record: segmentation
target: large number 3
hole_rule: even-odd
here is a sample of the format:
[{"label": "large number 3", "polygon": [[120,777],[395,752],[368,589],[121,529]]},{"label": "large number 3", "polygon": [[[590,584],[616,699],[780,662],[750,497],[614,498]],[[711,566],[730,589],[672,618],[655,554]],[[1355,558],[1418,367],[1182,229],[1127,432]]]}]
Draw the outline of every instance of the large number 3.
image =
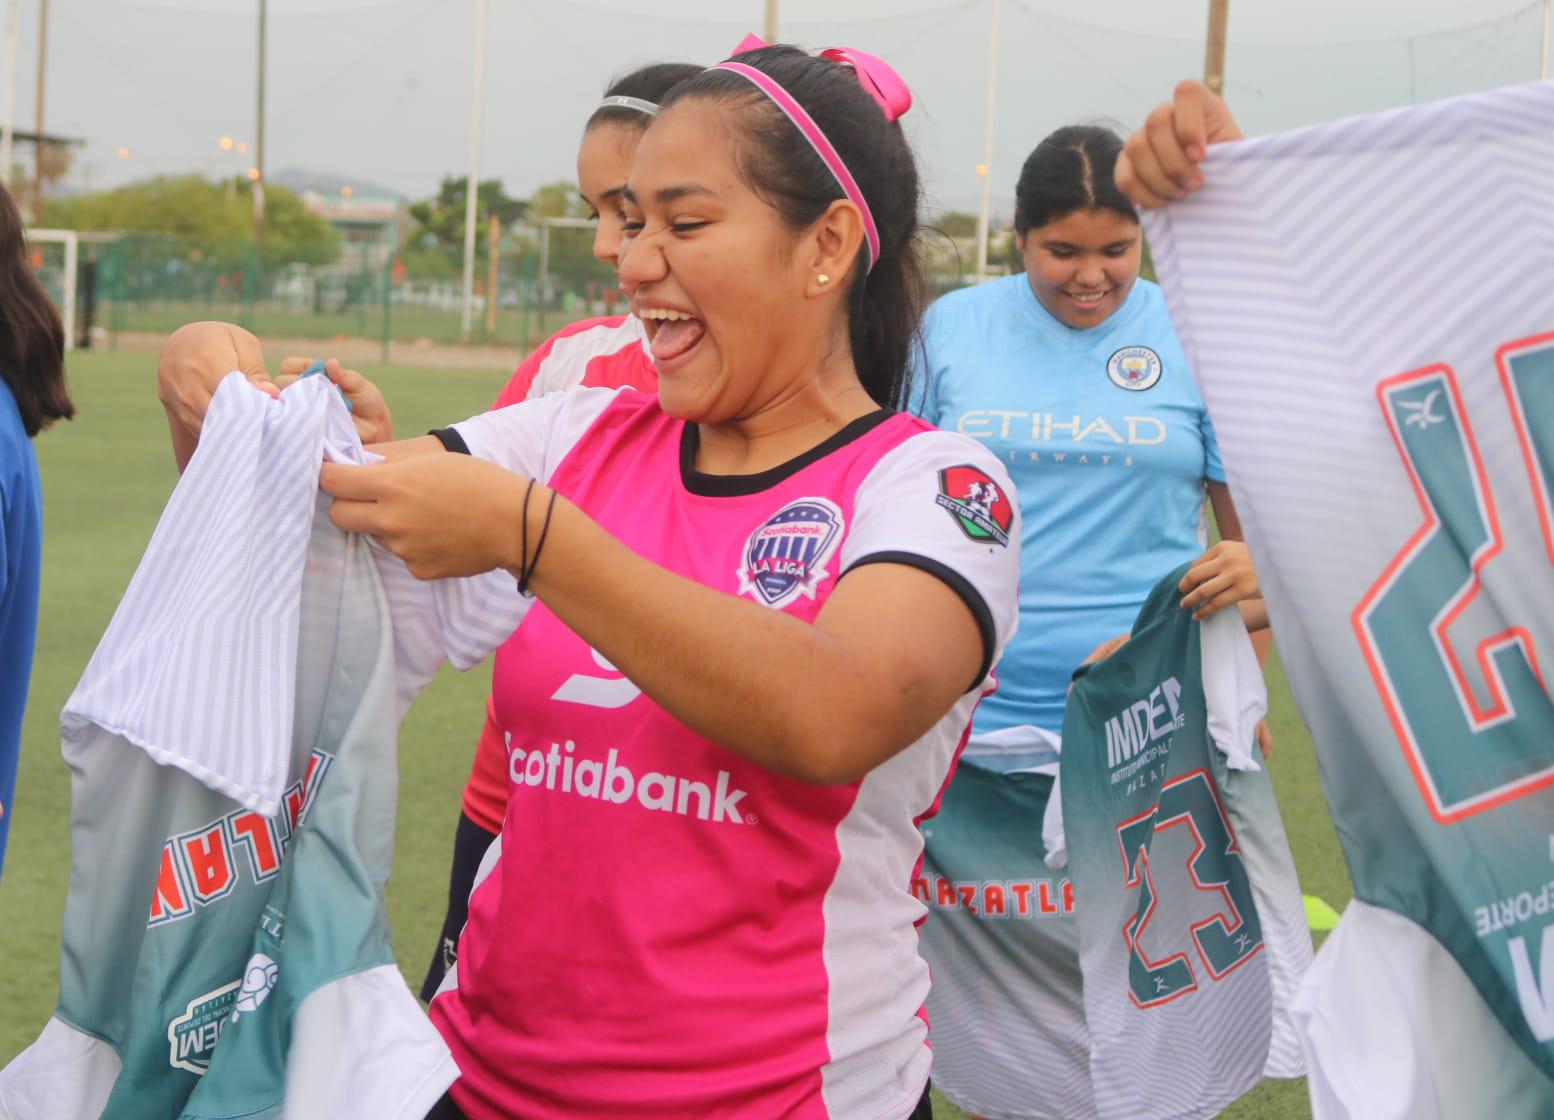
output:
[{"label": "large number 3", "polygon": [[1193,833],[1195,844],[1186,866],[1197,890],[1219,894],[1224,907],[1191,927],[1191,938],[1212,979],[1218,981],[1256,953],[1262,946],[1262,933],[1240,852],[1207,771],[1197,770],[1176,778],[1163,787],[1156,807],[1117,826],[1127,886],[1140,888],[1136,910],[1124,925],[1123,936],[1129,951],[1129,997],[1140,1009],[1158,1006],[1197,989],[1196,975],[1187,951],[1179,951],[1159,961],[1150,961],[1139,944],[1154,915],[1158,900],[1149,859],[1153,834],[1183,824]]},{"label": "large number 3", "polygon": [[[1466,674],[1452,627],[1480,594],[1482,570],[1504,549],[1499,514],[1452,368],[1438,364],[1386,379],[1377,386],[1378,399],[1425,519],[1353,610],[1351,621],[1372,676],[1416,782],[1435,821],[1447,825],[1554,783],[1554,708],[1546,691],[1532,635],[1522,626],[1509,625],[1482,639],[1473,651],[1490,702],[1482,704]],[[1508,343],[1497,351],[1496,361],[1529,478],[1549,559],[1554,563],[1554,508],[1549,500],[1554,469],[1554,333]]]}]

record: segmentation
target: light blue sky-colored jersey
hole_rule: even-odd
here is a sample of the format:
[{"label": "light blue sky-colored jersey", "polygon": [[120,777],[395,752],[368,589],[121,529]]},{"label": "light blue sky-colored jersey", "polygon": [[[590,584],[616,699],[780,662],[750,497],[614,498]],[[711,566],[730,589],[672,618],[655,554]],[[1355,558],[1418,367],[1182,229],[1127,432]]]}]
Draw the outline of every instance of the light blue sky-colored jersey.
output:
[{"label": "light blue sky-colored jersey", "polygon": [[[973,731],[979,736],[1026,724],[1059,732],[1070,675],[1098,643],[1127,631],[1153,584],[1203,548],[1204,479],[1224,480],[1211,424],[1156,284],[1140,279],[1119,311],[1097,327],[1075,330],[1056,319],[1037,301],[1023,273],[949,294],[933,304],[925,319],[923,352],[915,357],[914,410],[942,428],[974,436],[1000,456],[1018,488],[1024,523],[1020,626],[996,670],[1000,688],[978,708]],[[973,749],[967,756],[1000,769],[1021,767],[1040,760],[1012,750],[996,761]]]}]

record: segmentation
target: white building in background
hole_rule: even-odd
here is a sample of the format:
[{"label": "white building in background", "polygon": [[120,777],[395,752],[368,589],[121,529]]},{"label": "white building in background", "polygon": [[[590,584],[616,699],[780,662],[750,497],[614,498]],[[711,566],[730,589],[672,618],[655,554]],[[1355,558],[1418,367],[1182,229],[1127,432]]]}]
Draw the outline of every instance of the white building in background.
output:
[{"label": "white building in background", "polygon": [[395,252],[408,219],[405,197],[390,189],[368,181],[329,174],[288,169],[268,178],[297,194],[306,210],[325,219],[340,232],[343,243],[339,267],[344,271],[358,272],[385,267]]}]

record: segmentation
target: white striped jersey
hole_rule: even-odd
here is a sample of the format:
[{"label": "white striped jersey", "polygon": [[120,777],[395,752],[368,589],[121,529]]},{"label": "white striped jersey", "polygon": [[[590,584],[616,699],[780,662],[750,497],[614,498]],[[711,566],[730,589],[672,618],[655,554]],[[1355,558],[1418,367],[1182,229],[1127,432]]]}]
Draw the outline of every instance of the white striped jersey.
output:
[{"label": "white striped jersey", "polygon": [[[326,407],[331,394],[315,379],[299,382],[273,401],[249,387],[239,374],[227,375],[205,417],[216,437],[203,439],[164,511],[140,564],[63,715],[67,727],[86,721],[111,728],[162,764],[175,766],[249,808],[271,817],[281,808],[293,724],[292,687],[296,666],[301,587],[320,462],[365,462],[365,453],[343,408]],[[447,657],[463,670],[479,662],[515,628],[523,607],[508,578],[497,573],[474,579],[421,583],[384,552],[378,554],[398,625],[397,650],[408,681],[402,706]],[[190,704],[190,695],[210,697],[208,704]]]},{"label": "white striped jersey", "polygon": [[[1316,1115],[1430,1119],[1466,1115],[1554,1116],[1554,891],[1549,870],[1554,819],[1554,503],[1554,299],[1547,268],[1554,251],[1554,83],[1513,87],[1213,148],[1203,166],[1205,188],[1145,219],[1164,292],[1212,416],[1296,702],[1313,736],[1325,792],[1361,906],[1351,908],[1322,949],[1303,998]],[[1466,981],[1451,985],[1427,962],[1450,956]]]}]

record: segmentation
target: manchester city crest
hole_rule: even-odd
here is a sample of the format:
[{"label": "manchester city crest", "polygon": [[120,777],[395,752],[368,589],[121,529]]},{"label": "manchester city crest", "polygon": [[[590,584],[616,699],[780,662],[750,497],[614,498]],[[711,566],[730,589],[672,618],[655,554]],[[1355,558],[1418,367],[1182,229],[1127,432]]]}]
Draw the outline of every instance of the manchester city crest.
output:
[{"label": "manchester city crest", "polygon": [[818,587],[828,576],[826,565],[838,545],[843,530],[843,519],[839,508],[826,498],[810,497],[788,503],[759,526],[747,540],[739,573],[739,593],[751,595],[770,607],[781,608],[801,595],[814,599]]},{"label": "manchester city crest", "polygon": [[1161,378],[1163,367],[1160,357],[1153,349],[1145,346],[1128,346],[1113,352],[1107,363],[1107,374],[1112,383],[1123,389],[1131,391],[1142,391],[1153,387]]}]

